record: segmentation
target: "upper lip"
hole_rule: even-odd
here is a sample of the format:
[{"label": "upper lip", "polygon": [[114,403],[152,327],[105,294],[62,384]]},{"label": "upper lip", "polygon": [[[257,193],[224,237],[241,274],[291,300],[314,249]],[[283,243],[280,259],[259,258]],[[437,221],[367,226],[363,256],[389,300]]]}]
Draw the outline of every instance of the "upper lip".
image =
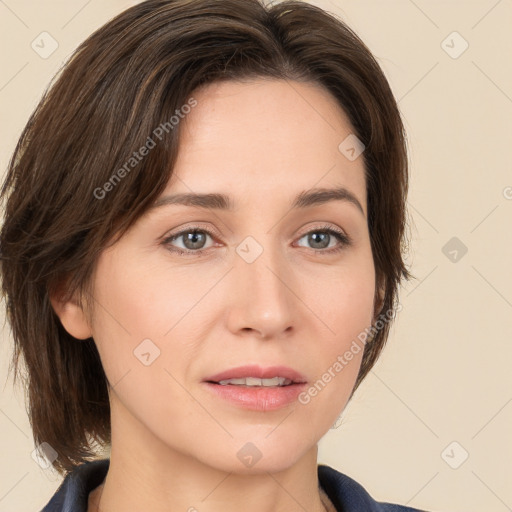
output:
[{"label": "upper lip", "polygon": [[302,374],[291,368],[284,366],[278,366],[262,367],[258,365],[245,365],[223,371],[204,379],[205,382],[214,382],[218,383],[220,381],[230,379],[252,377],[263,379],[278,377],[283,377],[289,379],[294,383],[304,383],[308,381]]}]

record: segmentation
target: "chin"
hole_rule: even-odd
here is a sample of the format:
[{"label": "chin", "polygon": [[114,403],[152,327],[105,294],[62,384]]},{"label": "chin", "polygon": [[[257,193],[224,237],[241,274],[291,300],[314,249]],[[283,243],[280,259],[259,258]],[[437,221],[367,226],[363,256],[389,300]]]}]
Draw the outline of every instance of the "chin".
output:
[{"label": "chin", "polygon": [[281,436],[276,435],[274,439],[270,438],[275,432],[265,439],[266,435],[237,437],[224,445],[216,445],[215,449],[216,453],[209,452],[207,457],[199,457],[203,462],[222,471],[240,474],[254,474],[277,473],[288,469],[294,465],[311,450],[314,450],[314,456],[316,461],[317,444],[304,444],[304,437],[297,435],[287,435],[284,429]]}]

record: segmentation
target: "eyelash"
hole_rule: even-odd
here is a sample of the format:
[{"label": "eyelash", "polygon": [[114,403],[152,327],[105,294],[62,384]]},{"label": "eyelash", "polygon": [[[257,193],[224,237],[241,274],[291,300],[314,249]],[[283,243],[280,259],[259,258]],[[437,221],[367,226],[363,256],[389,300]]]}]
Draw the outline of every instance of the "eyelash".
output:
[{"label": "eyelash", "polygon": [[[193,250],[186,250],[169,245],[171,242],[176,240],[185,234],[190,233],[205,233],[213,239],[217,236],[209,230],[198,226],[193,226],[174,234],[173,234],[163,240],[162,244],[166,246],[168,250],[179,255],[192,256],[198,256],[212,248]],[[312,233],[327,233],[334,236],[338,240],[339,244],[333,248],[327,249],[309,249],[316,253],[325,255],[337,253],[352,244],[351,238],[342,231],[327,225],[320,228],[313,229],[302,235],[299,240]]]}]

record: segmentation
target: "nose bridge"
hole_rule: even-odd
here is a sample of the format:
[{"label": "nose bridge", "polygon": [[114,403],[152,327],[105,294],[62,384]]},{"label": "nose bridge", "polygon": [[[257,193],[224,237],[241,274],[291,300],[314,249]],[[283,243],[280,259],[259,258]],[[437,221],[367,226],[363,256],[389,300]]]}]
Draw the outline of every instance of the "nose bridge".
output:
[{"label": "nose bridge", "polygon": [[259,240],[251,236],[246,237],[237,247],[233,273],[234,293],[232,305],[232,319],[234,323],[235,329],[252,329],[260,332],[262,336],[277,336],[293,325],[293,299],[288,282],[291,278],[282,249],[272,233],[268,233],[264,236],[258,236]]}]

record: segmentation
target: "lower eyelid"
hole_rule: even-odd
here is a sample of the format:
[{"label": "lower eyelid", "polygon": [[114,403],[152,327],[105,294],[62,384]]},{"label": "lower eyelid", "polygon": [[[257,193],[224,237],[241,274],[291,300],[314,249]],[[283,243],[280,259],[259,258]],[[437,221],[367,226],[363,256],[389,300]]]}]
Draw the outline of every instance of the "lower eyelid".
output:
[{"label": "lower eyelid", "polygon": [[333,237],[337,240],[338,244],[332,247],[321,249],[307,248],[318,253],[324,253],[328,254],[342,249],[352,244],[349,236],[342,232],[339,232],[330,228],[320,229],[314,229],[309,231],[297,238],[300,240],[311,233],[318,233],[316,232],[328,233],[332,237]]},{"label": "lower eyelid", "polygon": [[[199,255],[215,247],[216,235],[205,228],[193,227],[171,235],[165,238],[162,243],[165,245],[173,247],[169,251],[181,254],[194,255],[194,254]],[[351,239],[348,235],[341,231],[336,230],[329,226],[326,227],[314,228],[299,236],[296,240],[300,240],[311,233],[320,232],[328,233],[331,236],[335,237],[338,242],[336,246],[322,249],[306,248],[316,252],[317,253],[324,253],[328,254],[342,249],[351,244]],[[195,250],[171,246],[171,242],[172,242],[191,232],[205,233],[214,243],[209,247]]]},{"label": "lower eyelid", "polygon": [[[203,228],[200,229],[196,228],[190,228],[169,236],[164,239],[163,242],[164,245],[170,245],[170,243],[175,241],[181,238],[186,234],[193,232],[202,233],[206,234],[210,239],[215,242],[215,235],[209,231]],[[199,253],[207,250],[213,247],[213,244],[211,247],[203,248],[195,250],[189,249],[184,249],[177,247],[177,248],[173,246],[173,248],[180,252],[187,253]]]}]

